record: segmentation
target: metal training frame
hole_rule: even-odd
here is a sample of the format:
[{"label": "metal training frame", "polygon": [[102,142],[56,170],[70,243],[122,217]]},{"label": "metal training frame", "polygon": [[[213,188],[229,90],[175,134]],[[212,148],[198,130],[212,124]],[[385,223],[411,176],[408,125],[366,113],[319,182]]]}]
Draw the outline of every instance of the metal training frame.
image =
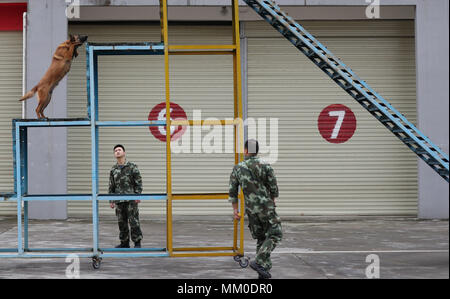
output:
[{"label": "metal training frame", "polygon": [[[161,34],[162,41],[158,43],[97,44],[89,42],[86,46],[87,80],[87,118],[75,119],[49,119],[45,120],[27,119],[13,119],[13,134],[14,193],[0,193],[0,200],[17,202],[17,227],[18,241],[17,248],[0,248],[0,258],[40,258],[67,257],[68,254],[75,253],[82,258],[92,258],[94,268],[99,269],[103,257],[189,257],[212,256],[233,256],[242,268],[248,266],[248,259],[244,257],[244,217],[233,222],[233,242],[230,247],[173,247],[173,228],[172,205],[174,200],[195,200],[228,199],[228,193],[200,194],[172,194],[172,175],[170,137],[166,145],[166,194],[114,195],[99,194],[98,169],[99,127],[135,127],[166,126],[166,132],[170,132],[170,126],[175,125],[190,126],[213,125],[234,125],[235,164],[243,160],[243,140],[244,136],[242,102],[240,38],[238,0],[232,0],[232,17],[233,45],[185,45],[170,46],[168,40],[168,11],[167,0],[160,0]],[[99,55],[164,55],[165,65],[165,81],[166,121],[98,121],[98,59]],[[91,155],[92,167],[91,171],[92,189],[91,194],[73,195],[29,195],[27,172],[28,167],[27,154],[27,141],[28,127],[75,127],[90,127],[91,137]],[[233,55],[234,103],[234,120],[205,121],[189,120],[170,120],[170,98],[169,59],[170,55]],[[99,201],[108,201],[111,200],[166,200],[166,248],[99,248]],[[28,242],[28,205],[30,201],[39,201],[42,200],[50,201],[63,200],[79,200],[92,202],[92,211],[93,233],[92,248],[30,248]],[[243,193],[239,192],[240,211],[244,211]]]}]

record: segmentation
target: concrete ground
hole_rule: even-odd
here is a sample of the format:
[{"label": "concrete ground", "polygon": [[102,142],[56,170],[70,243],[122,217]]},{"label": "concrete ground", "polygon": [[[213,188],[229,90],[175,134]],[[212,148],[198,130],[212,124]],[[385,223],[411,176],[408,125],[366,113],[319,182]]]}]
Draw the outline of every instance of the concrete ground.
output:
[{"label": "concrete ground", "polygon": [[[365,279],[374,276],[384,279],[449,279],[449,221],[421,220],[413,218],[385,217],[352,217],[342,218],[306,217],[294,220],[284,220],[283,225],[284,238],[282,244],[276,248],[272,255],[273,265],[272,274],[275,279]],[[95,278],[220,279],[254,279],[258,275],[249,267],[243,269],[230,257],[204,257],[176,258],[163,257],[159,258],[104,258],[99,270],[93,269],[91,258],[80,258],[79,277],[87,279]],[[30,220],[30,248],[91,247],[92,235],[91,219],[86,218],[71,218],[66,221]],[[232,246],[232,217],[180,217],[174,216],[174,247],[211,246]],[[66,271],[73,269],[73,260],[62,258],[1,258],[5,253],[0,253],[0,278],[66,278]],[[166,224],[164,219],[151,220],[143,219],[141,224],[144,235],[143,247],[166,247]],[[0,217],[0,248],[14,248],[17,244],[17,226],[15,217]],[[111,217],[100,219],[100,248],[114,247],[118,242],[118,229],[116,220]],[[253,259],[255,244],[245,226],[245,254]]]}]

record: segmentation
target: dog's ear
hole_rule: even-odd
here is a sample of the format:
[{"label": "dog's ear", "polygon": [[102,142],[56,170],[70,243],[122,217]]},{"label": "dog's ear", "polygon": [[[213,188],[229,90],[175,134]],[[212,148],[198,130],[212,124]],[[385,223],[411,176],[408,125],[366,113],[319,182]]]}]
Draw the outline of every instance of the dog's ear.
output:
[{"label": "dog's ear", "polygon": [[69,38],[71,42],[74,42],[75,41],[75,37],[71,34],[69,34]]}]

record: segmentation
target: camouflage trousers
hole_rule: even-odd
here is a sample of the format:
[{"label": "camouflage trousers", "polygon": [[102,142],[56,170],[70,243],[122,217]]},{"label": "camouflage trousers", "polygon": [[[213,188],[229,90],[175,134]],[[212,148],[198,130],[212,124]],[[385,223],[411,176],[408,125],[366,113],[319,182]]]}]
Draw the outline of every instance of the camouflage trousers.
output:
[{"label": "camouflage trousers", "polygon": [[133,242],[137,242],[143,239],[142,232],[140,228],[139,215],[138,204],[132,200],[128,202],[115,203],[116,209],[116,215],[118,218],[119,232],[119,238],[122,243],[128,243],[130,239],[130,234],[129,225],[131,230],[131,238]]},{"label": "camouflage trousers", "polygon": [[272,262],[270,257],[271,253],[275,248],[278,243],[282,240],[282,233],[281,220],[274,209],[266,214],[259,214],[247,213],[248,218],[249,222],[249,228],[253,238],[257,240],[256,255],[255,261],[262,266],[268,271],[272,268]]}]

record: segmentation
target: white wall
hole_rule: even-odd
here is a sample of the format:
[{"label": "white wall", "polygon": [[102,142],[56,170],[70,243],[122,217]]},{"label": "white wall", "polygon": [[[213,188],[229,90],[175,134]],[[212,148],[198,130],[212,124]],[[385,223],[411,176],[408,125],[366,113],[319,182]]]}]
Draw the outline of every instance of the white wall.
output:
[{"label": "white wall", "polygon": [[[417,7],[416,30],[417,95],[418,117],[418,128],[446,153],[449,154],[449,24],[449,0],[425,0],[419,2]],[[449,218],[449,184],[441,178],[424,162],[420,159],[419,164],[419,218]]]}]

